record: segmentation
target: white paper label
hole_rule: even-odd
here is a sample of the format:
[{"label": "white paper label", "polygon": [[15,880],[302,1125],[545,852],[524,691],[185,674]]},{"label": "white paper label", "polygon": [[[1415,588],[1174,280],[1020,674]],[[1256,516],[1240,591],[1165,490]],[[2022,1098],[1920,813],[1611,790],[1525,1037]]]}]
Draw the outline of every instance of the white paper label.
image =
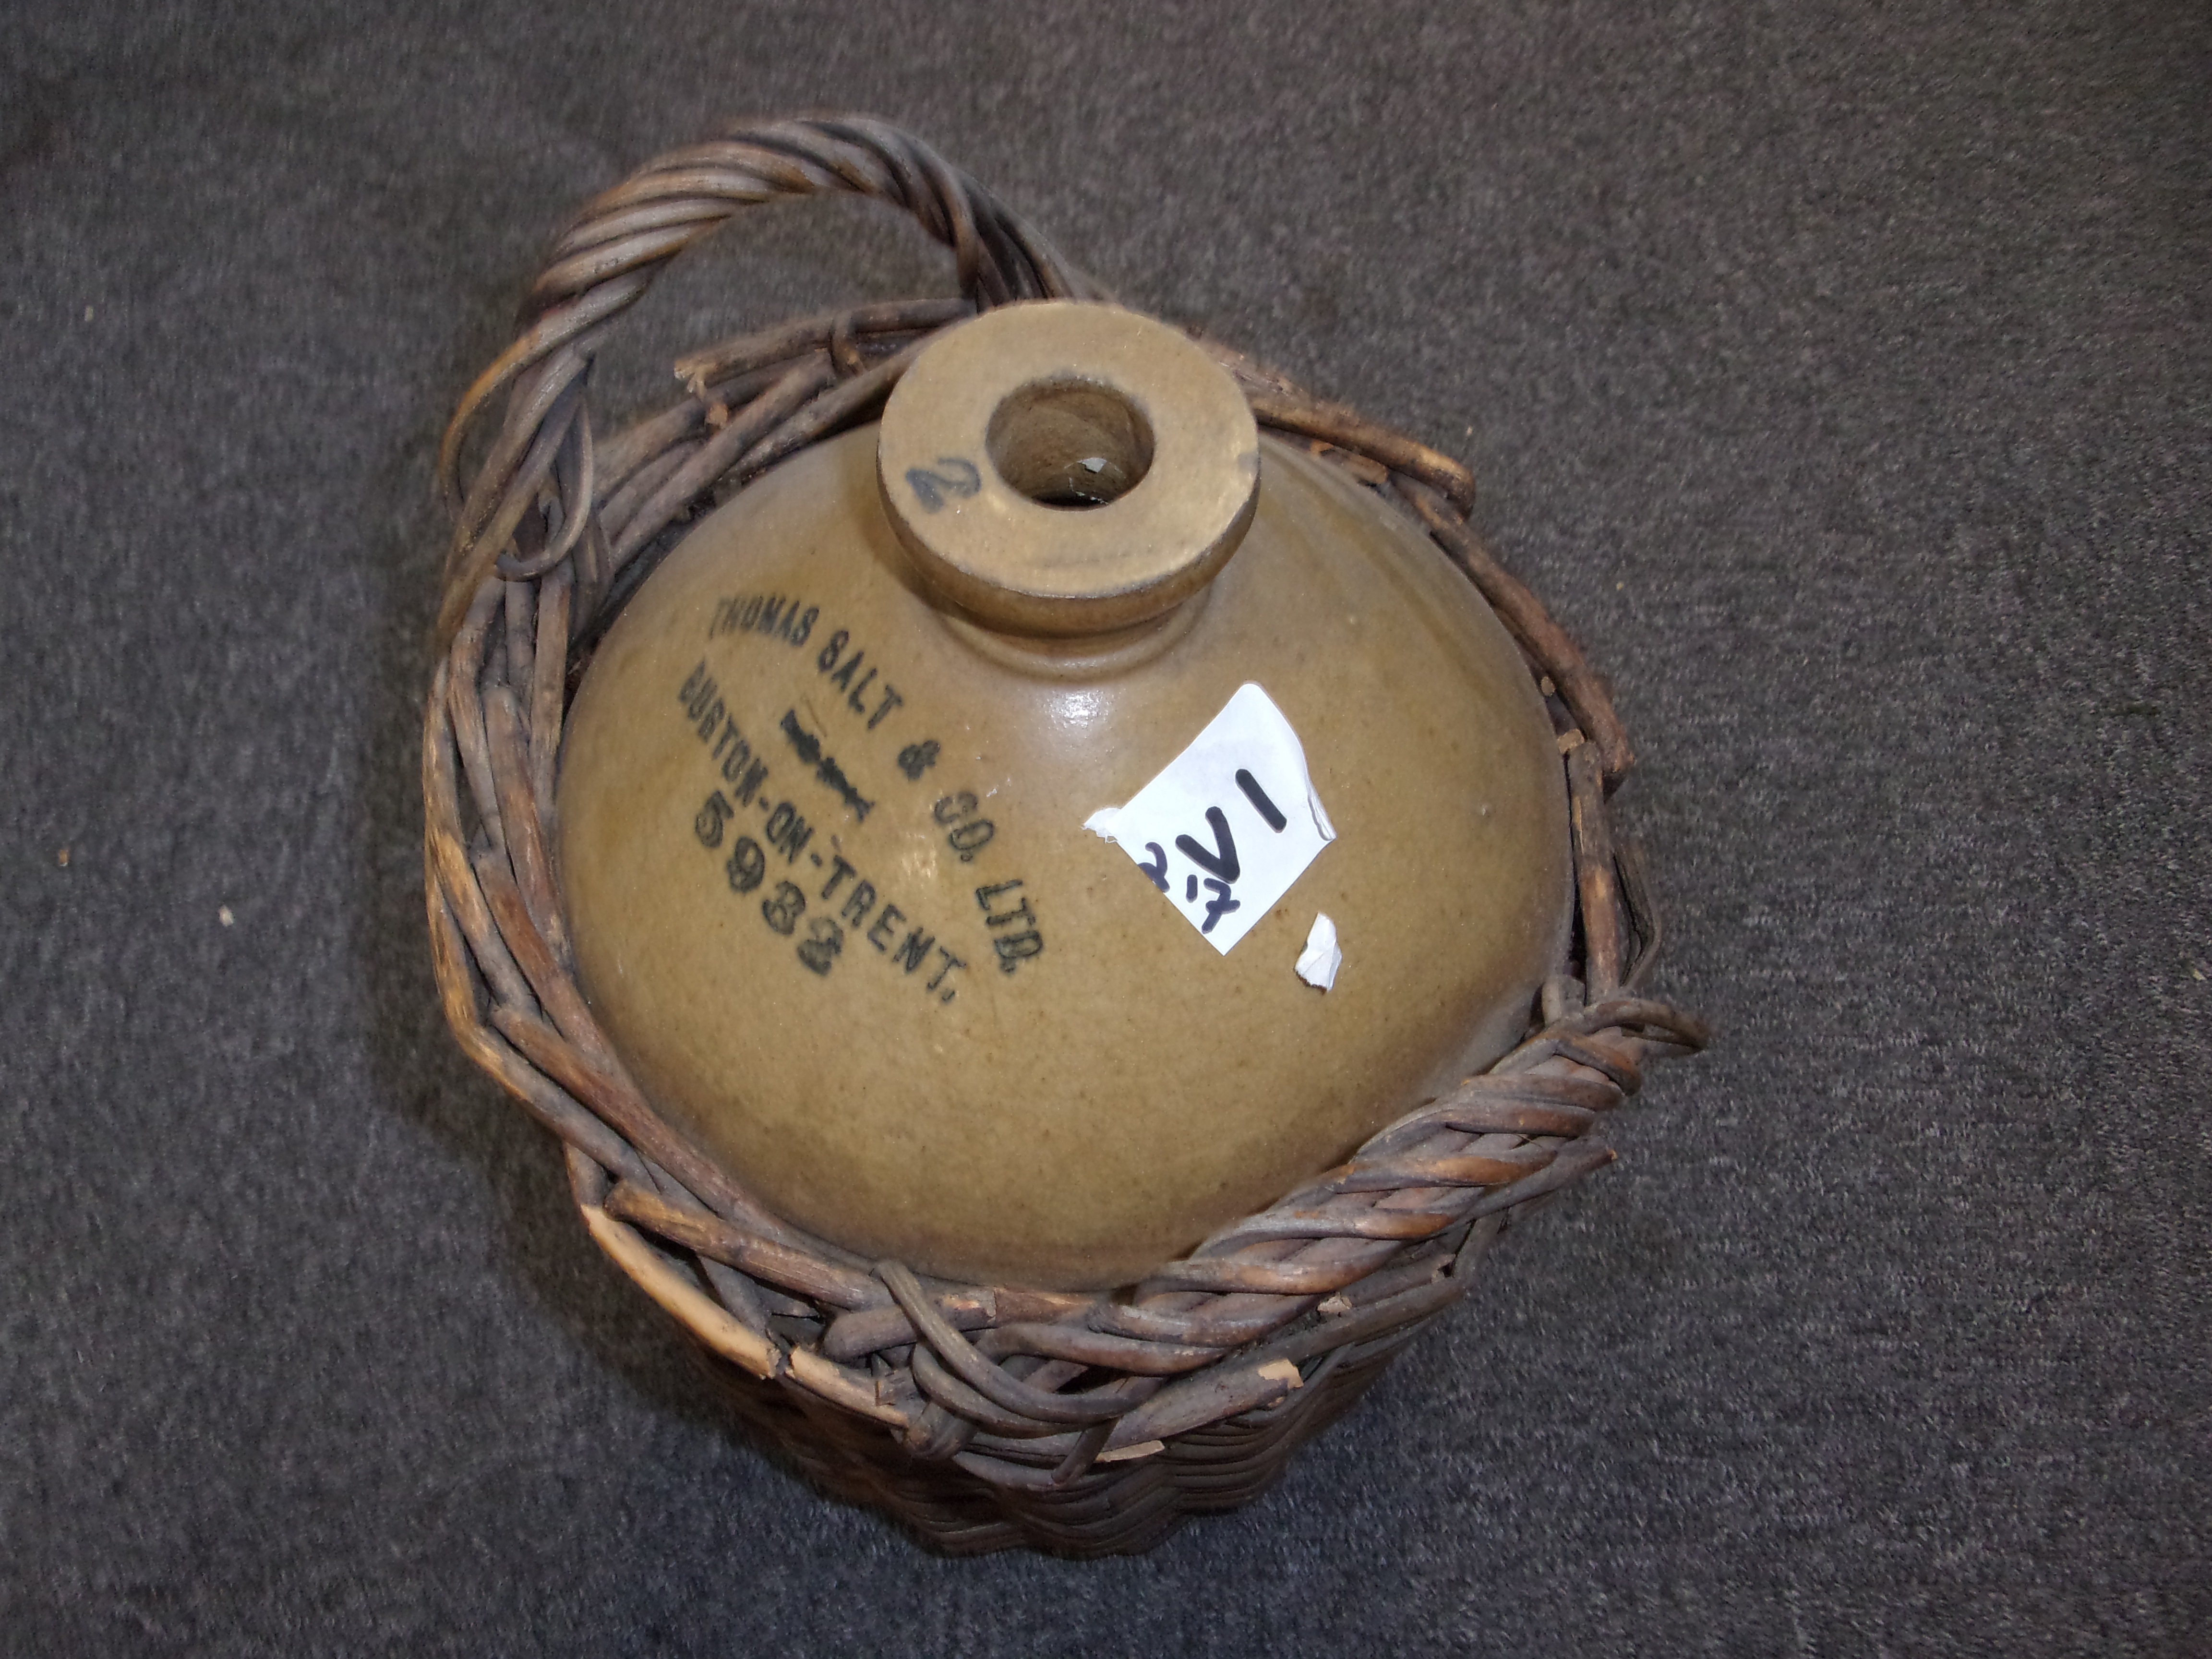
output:
[{"label": "white paper label", "polygon": [[1331,988],[1343,958],[1333,920],[1324,913],[1317,915],[1310,929],[1305,946],[1293,965],[1297,974],[1304,981],[1325,992]]},{"label": "white paper label", "polygon": [[1285,895],[1335,833],[1311,785],[1302,744],[1282,713],[1257,684],[1243,684],[1191,744],[1123,806],[1094,812],[1084,827],[1121,846],[1152,883],[1224,955]]}]

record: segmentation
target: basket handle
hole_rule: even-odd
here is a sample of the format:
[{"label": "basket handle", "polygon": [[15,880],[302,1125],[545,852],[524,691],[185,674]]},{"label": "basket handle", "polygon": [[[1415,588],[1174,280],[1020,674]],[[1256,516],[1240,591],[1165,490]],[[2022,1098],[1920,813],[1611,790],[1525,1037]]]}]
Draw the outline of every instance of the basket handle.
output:
[{"label": "basket handle", "polygon": [[[738,124],[718,139],[665,152],[587,204],[557,241],[520,307],[516,338],[465,392],[445,433],[438,461],[439,488],[456,520],[447,580],[462,606],[489,573],[503,536],[487,537],[533,453],[557,447],[570,422],[600,333],[647,292],[661,267],[744,206],[794,197],[840,191],[880,198],[908,211],[929,234],[954,251],[960,289],[978,310],[1024,299],[1103,299],[1100,287],[976,180],[914,136],[873,118],[848,115]],[[488,404],[503,390],[510,393],[501,428],[476,476],[464,488],[460,475],[464,442]],[[441,617],[441,642],[458,617]]]},{"label": "basket handle", "polygon": [[[521,305],[517,337],[465,392],[444,434],[438,462],[438,483],[454,518],[434,647],[444,656],[541,483],[558,474],[568,509],[562,540],[540,556],[546,568],[564,557],[592,515],[591,422],[582,394],[599,334],[647,291],[660,268],[745,205],[831,191],[873,197],[897,205],[955,254],[961,291],[975,311],[1029,299],[1108,300],[1108,293],[977,181],[915,136],[872,117],[825,115],[734,125],[718,139],[665,152],[587,204],[557,241]],[[1425,528],[1466,570],[1533,654],[1553,673],[1567,702],[1601,750],[1606,778],[1618,781],[1633,756],[1602,684],[1536,599],[1488,557],[1463,521],[1474,500],[1474,479],[1459,463],[1340,405],[1322,401],[1234,351],[1201,342],[1239,380],[1261,425],[1358,453],[1401,477],[1398,488]],[[463,488],[460,461],[468,434],[493,397],[508,392],[502,423],[474,477]],[[916,313],[904,322],[933,329],[949,319]],[[794,402],[820,388],[790,386]]]}]

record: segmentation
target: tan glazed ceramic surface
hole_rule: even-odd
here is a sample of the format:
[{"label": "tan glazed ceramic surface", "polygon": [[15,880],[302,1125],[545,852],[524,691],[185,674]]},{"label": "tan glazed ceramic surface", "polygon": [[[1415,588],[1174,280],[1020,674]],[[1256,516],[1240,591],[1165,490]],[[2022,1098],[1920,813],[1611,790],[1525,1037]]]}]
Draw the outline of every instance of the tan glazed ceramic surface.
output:
[{"label": "tan glazed ceramic surface", "polygon": [[[997,310],[945,336],[908,372],[882,421],[795,455],[695,528],[611,629],[583,681],[567,731],[558,798],[561,871],[582,985],[627,1061],[660,1109],[773,1207],[833,1243],[947,1276],[1081,1289],[1127,1283],[1334,1163],[1373,1131],[1511,1046],[1566,938],[1571,884],[1562,769],[1542,705],[1504,629],[1422,534],[1334,466],[1256,434],[1233,381],[1170,329],[1108,307],[1037,305]],[[1249,683],[1259,684],[1294,728],[1336,836],[1249,933],[1223,955],[1085,818],[1136,795]],[[1309,986],[1292,967],[1321,913],[1334,921],[1344,959],[1331,990]]]}]

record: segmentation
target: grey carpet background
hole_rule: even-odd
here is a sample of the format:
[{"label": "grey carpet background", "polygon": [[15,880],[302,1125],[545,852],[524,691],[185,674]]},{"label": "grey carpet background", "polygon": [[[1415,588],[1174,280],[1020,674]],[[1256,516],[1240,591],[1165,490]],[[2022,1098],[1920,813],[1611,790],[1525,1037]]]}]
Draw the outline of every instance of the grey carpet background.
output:
[{"label": "grey carpet background", "polygon": [[[0,4],[0,1650],[13,1653],[2189,1654],[2212,1651],[2212,13],[2176,6],[777,4],[176,6]],[[1206,327],[1474,465],[1484,528],[1609,672],[1644,759],[1621,809],[1651,854],[1670,931],[1663,985],[1717,1022],[1711,1056],[1665,1069],[1613,1128],[1624,1160],[1501,1249],[1486,1281],[1263,1502],[1128,1562],[936,1561],[875,1517],[817,1498],[733,1435],[671,1330],[580,1233],[550,1145],[457,1056],[437,1016],[421,925],[414,735],[439,535],[428,462],[450,402],[498,346],[538,252],[581,197],[722,115],[866,108],[925,134],[1138,304]],[[615,397],[684,343],[841,297],[949,288],[948,262],[884,213],[808,205],[754,214],[655,296]]]}]

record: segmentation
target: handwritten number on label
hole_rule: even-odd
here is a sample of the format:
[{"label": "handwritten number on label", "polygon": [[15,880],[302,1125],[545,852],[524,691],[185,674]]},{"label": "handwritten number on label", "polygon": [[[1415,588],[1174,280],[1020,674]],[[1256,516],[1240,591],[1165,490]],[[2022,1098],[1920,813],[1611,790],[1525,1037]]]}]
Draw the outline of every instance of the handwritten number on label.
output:
[{"label": "handwritten number on label", "polygon": [[1321,808],[1297,732],[1258,684],[1244,683],[1192,741],[1121,806],[1100,811],[1085,822],[1085,828],[1118,846],[1207,947],[1224,954],[1278,913],[1276,905],[1335,834]]},{"label": "handwritten number on label", "polygon": [[1230,884],[1221,880],[1208,878],[1204,884],[1215,896],[1206,902],[1205,920],[1201,926],[1201,933],[1210,934],[1222,916],[1240,908],[1241,902],[1231,896]]},{"label": "handwritten number on label", "polygon": [[[1214,896],[1206,901],[1201,933],[1210,934],[1222,917],[1241,908],[1241,902],[1231,896],[1232,885],[1241,875],[1241,863],[1226,817],[1219,807],[1207,807],[1206,819],[1215,838],[1216,847],[1211,853],[1187,834],[1176,837],[1176,848],[1209,874],[1203,884]],[[1240,769],[1234,775],[1235,782],[1273,833],[1280,834],[1286,829],[1288,820],[1249,769]],[[1158,866],[1139,866],[1164,892],[1166,889],[1164,854],[1155,842],[1146,844],[1158,861]],[[1194,874],[1187,882],[1186,902],[1195,903],[1200,879]]]},{"label": "handwritten number on label", "polygon": [[1236,783],[1264,819],[1272,831],[1279,834],[1286,829],[1287,820],[1249,769],[1240,769],[1234,775]]},{"label": "handwritten number on label", "polygon": [[973,463],[963,458],[942,456],[936,460],[937,471],[918,467],[909,468],[905,476],[911,490],[926,510],[933,513],[941,509],[948,497],[971,497],[980,490],[980,473]]},{"label": "handwritten number on label", "polygon": [[1235,883],[1241,872],[1241,866],[1226,817],[1218,806],[1207,806],[1205,816],[1215,838],[1216,848],[1211,854],[1188,835],[1178,835],[1176,846],[1202,869],[1225,883]]},{"label": "handwritten number on label", "polygon": [[[1207,874],[1203,884],[1213,896],[1206,902],[1201,933],[1210,934],[1222,917],[1241,908],[1241,902],[1232,896],[1232,886],[1243,871],[1227,817],[1218,806],[1208,806],[1205,815],[1216,844],[1211,852],[1188,834],[1176,837],[1176,848]],[[1239,769],[1234,775],[1236,783],[1270,829],[1279,835],[1286,828],[1287,820],[1249,769]],[[1147,842],[1146,848],[1157,863],[1139,865],[1160,890],[1167,890],[1165,852],[1156,842]],[[1186,880],[1186,902],[1196,903],[1200,878],[1194,874]]]}]

